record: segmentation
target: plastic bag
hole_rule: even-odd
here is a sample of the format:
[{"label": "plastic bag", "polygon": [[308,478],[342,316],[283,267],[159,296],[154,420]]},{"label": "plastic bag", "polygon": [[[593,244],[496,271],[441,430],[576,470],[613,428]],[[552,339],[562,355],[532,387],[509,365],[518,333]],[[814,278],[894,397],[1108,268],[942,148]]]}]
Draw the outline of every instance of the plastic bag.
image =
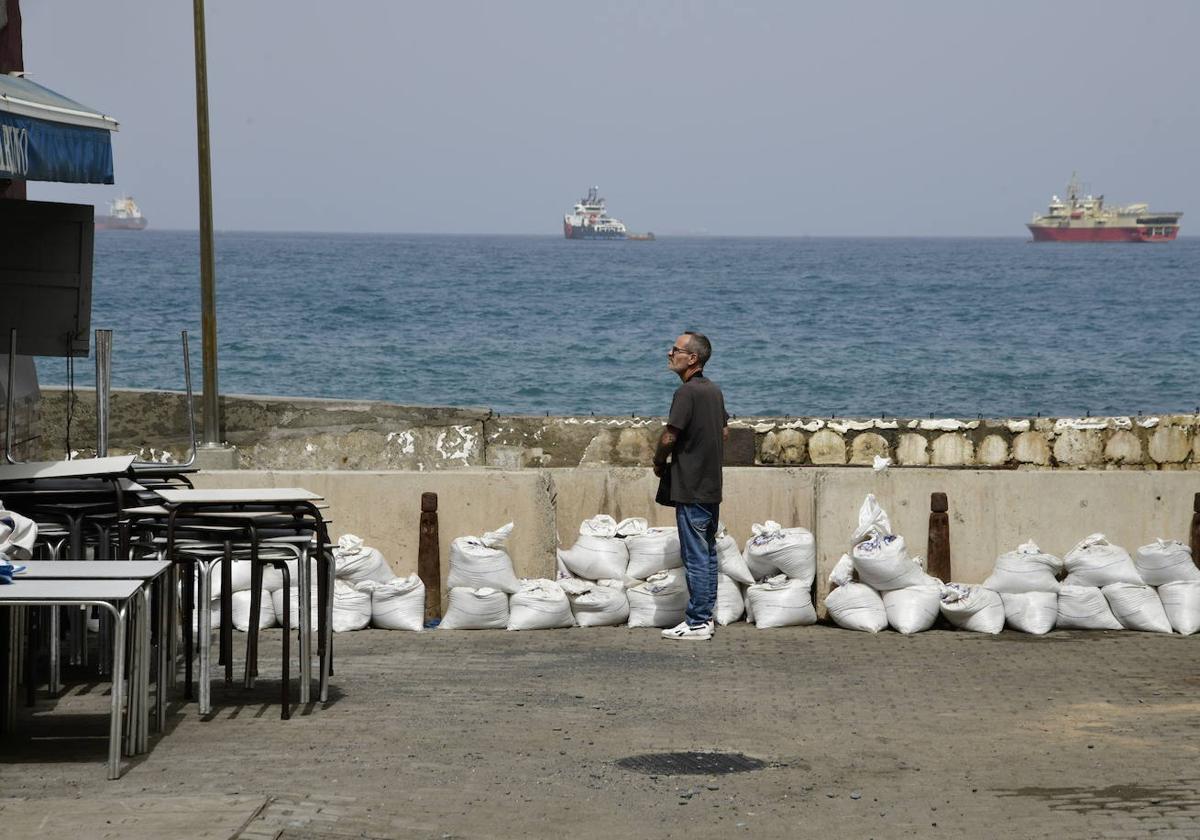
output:
[{"label": "plastic bag", "polygon": [[1057,621],[1058,609],[1058,592],[1036,591],[1029,591],[1020,593],[1001,592],[1000,596],[1003,603],[1006,625],[1018,631],[1036,635],[1043,635],[1053,629]]},{"label": "plastic bag", "polygon": [[508,623],[509,605],[509,597],[505,592],[489,587],[470,588],[464,587],[450,588],[447,610],[437,629],[442,630],[505,629]]},{"label": "plastic bag", "polygon": [[1157,593],[1153,588],[1144,584],[1117,583],[1104,586],[1101,590],[1118,621],[1127,629],[1150,632],[1171,633],[1172,627]]},{"label": "plastic bag", "polygon": [[716,602],[713,616],[717,625],[726,626],[741,619],[745,613],[745,601],[740,586],[736,580],[726,574],[719,573]]},{"label": "plastic bag", "polygon": [[1181,581],[1161,585],[1157,590],[1165,612],[1175,632],[1185,635],[1190,635],[1200,631],[1200,581]]},{"label": "plastic bag", "polygon": [[1138,548],[1134,557],[1135,566],[1140,576],[1147,585],[1156,586],[1182,581],[1200,581],[1200,571],[1194,563],[1190,548],[1186,544],[1173,540],[1165,540],[1160,538],[1153,543]]},{"label": "plastic bag", "polygon": [[681,567],[682,562],[678,532],[676,528],[650,528],[641,533],[626,537],[625,543],[628,550],[629,562],[625,573],[627,577],[642,581],[648,580],[655,573]]},{"label": "plastic bag", "polygon": [[628,623],[629,627],[655,627],[666,628],[674,626],[684,620],[689,594],[683,572],[663,571],[652,574],[642,583],[626,591],[630,609]]},{"label": "plastic bag", "polygon": [[1064,562],[1068,574],[1062,583],[1066,585],[1102,587],[1114,583],[1143,584],[1142,580],[1130,556],[1126,550],[1109,542],[1103,533],[1095,533],[1083,539],[1065,555]]},{"label": "plastic bag", "polygon": [[810,588],[815,576],[816,567],[815,556],[815,542],[811,532],[803,528],[783,528],[779,523],[769,520],[763,524],[753,524],[752,530],[753,535],[746,545],[744,555],[746,566],[756,580],[781,574]]},{"label": "plastic bag", "polygon": [[358,584],[358,589],[371,593],[371,625],[380,629],[422,631],[424,624],[426,590],[424,584],[415,573],[403,578],[394,578],[386,584],[368,580]]},{"label": "plastic bag", "polygon": [[582,627],[613,626],[624,624],[629,618],[629,602],[622,586],[599,583],[575,582],[569,587],[566,582],[560,582],[560,586],[567,592],[575,622]]},{"label": "plastic bag", "polygon": [[748,605],[748,621],[751,614],[758,629],[815,624],[817,617],[811,598],[811,582],[807,585],[801,580],[787,578],[783,575],[777,575],[747,588],[746,598]]},{"label": "plastic bag", "polygon": [[752,584],[755,580],[735,540],[722,525],[717,533],[716,547],[718,559],[718,571],[739,583],[747,585]]},{"label": "plastic bag", "polygon": [[1058,594],[1058,614],[1055,625],[1059,629],[1107,630],[1123,630],[1123,626],[1113,614],[1108,602],[1099,588],[1079,586],[1063,583]]},{"label": "plastic bag", "polygon": [[468,536],[456,538],[451,544],[449,555],[449,573],[446,586],[450,589],[461,588],[473,589],[484,588],[495,589],[505,593],[514,593],[521,587],[513,568],[513,563],[505,548],[508,539],[513,529],[513,524],[509,523],[496,531],[485,533],[483,537]]},{"label": "plastic bag", "polygon": [[891,627],[902,634],[908,635],[929,630],[934,624],[940,613],[941,597],[941,584],[927,584],[893,590],[882,593],[882,598]]}]

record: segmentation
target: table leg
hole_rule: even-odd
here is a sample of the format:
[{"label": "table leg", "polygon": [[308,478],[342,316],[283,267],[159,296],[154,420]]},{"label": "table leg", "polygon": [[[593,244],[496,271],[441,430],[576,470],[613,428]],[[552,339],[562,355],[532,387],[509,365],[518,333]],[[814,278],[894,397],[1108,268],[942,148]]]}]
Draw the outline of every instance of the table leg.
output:
[{"label": "table leg", "polygon": [[111,781],[120,777],[121,748],[121,712],[123,701],[123,676],[125,661],[125,641],[127,617],[129,606],[127,603],[118,608],[109,606],[114,616],[112,687],[111,693],[112,705],[110,724],[110,735],[108,777]]},{"label": "table leg", "polygon": [[311,610],[312,606],[309,562],[310,558],[308,547],[304,545],[299,552],[298,573],[298,622],[300,630],[299,646],[300,652],[300,704],[305,705],[311,701]]},{"label": "table leg", "polygon": [[212,564],[204,560],[199,560],[196,565],[200,578],[200,603],[197,608],[199,629],[198,638],[200,663],[199,710],[201,716],[211,713],[211,681],[210,676],[211,666],[210,662],[211,646],[211,578]]},{"label": "table leg", "polygon": [[161,735],[165,730],[167,673],[169,660],[169,637],[173,637],[173,626],[171,622],[171,612],[169,604],[173,601],[171,583],[171,569],[161,576],[156,581],[158,616],[158,644],[156,662],[156,712],[157,732]]},{"label": "table leg", "polygon": [[224,547],[225,553],[221,568],[220,650],[221,660],[225,669],[225,684],[233,684],[233,648],[232,625],[232,565],[233,561],[232,542],[227,540]]},{"label": "table leg", "polygon": [[57,697],[61,690],[60,643],[59,645],[61,608],[56,606],[50,608],[49,629],[49,655],[48,691],[51,697]]},{"label": "table leg", "polygon": [[325,582],[325,597],[320,605],[321,614],[323,618],[323,653],[320,664],[321,672],[320,677],[319,698],[322,703],[328,702],[328,692],[332,668],[333,633],[332,628],[332,606],[335,568],[322,549],[321,554],[323,562],[322,578]]}]

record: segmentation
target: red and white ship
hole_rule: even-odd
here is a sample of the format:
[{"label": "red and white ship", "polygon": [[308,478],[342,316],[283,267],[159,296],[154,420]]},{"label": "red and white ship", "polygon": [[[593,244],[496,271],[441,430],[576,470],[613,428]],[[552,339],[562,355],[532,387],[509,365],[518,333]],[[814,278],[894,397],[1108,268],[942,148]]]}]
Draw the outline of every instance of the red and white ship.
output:
[{"label": "red and white ship", "polygon": [[1174,240],[1178,235],[1181,212],[1151,212],[1147,204],[1141,203],[1119,206],[1105,206],[1103,196],[1085,195],[1074,172],[1064,198],[1053,195],[1046,214],[1036,214],[1031,222],[1027,224],[1035,242],[1049,241],[1100,242],[1158,242]]}]

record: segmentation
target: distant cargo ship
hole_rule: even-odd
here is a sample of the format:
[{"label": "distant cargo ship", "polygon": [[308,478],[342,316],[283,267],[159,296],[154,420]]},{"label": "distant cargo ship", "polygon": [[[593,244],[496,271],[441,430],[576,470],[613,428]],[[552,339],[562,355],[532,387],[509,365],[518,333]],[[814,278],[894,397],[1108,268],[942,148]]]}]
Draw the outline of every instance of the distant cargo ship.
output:
[{"label": "distant cargo ship", "polygon": [[1084,195],[1074,172],[1064,198],[1053,195],[1046,214],[1036,214],[1031,222],[1027,224],[1035,242],[1049,241],[1100,242],[1154,242],[1174,240],[1178,235],[1181,212],[1151,212],[1147,204],[1140,203],[1123,206],[1104,206],[1104,196]]},{"label": "distant cargo ship", "polygon": [[588,194],[575,205],[573,211],[564,216],[564,236],[568,239],[628,239],[627,226],[619,220],[608,216],[604,199],[598,195],[598,187],[594,186],[588,189]]},{"label": "distant cargo ship", "polygon": [[95,229],[100,230],[142,230],[147,227],[148,221],[142,214],[132,197],[124,196],[109,202],[109,213],[102,216],[98,214],[95,218]]}]

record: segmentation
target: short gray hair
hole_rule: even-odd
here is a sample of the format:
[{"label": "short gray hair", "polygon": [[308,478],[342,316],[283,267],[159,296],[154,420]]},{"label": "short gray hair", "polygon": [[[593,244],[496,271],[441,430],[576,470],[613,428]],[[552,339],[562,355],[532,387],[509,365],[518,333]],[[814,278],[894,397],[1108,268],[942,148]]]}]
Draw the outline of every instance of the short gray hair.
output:
[{"label": "short gray hair", "polygon": [[685,335],[689,336],[688,343],[688,351],[697,355],[700,366],[703,367],[707,362],[711,356],[712,350],[711,343],[707,337],[699,332],[691,331],[685,331]]}]

